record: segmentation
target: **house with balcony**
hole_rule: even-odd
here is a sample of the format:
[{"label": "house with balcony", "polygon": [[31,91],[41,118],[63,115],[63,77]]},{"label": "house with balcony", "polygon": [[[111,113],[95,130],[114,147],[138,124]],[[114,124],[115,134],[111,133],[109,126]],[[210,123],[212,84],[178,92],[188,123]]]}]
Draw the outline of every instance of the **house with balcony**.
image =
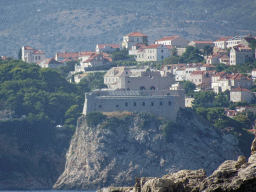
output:
[{"label": "house with balcony", "polygon": [[130,50],[132,47],[134,45],[138,43],[142,43],[147,44],[148,42],[147,34],[146,36],[145,34],[138,32],[135,32],[128,34],[124,36],[123,37],[122,45],[122,49],[126,49]]}]

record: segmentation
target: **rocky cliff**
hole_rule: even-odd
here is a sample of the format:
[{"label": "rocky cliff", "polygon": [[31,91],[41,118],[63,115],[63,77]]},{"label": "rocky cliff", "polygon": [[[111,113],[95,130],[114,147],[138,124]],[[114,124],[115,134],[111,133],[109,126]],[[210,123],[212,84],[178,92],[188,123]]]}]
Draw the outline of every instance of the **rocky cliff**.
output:
[{"label": "rocky cliff", "polygon": [[[185,169],[203,169],[207,171],[198,171],[200,176],[199,180],[212,173],[223,161],[236,159],[241,153],[237,146],[238,142],[236,138],[231,135],[223,135],[214,127],[208,122],[197,116],[193,111],[186,109],[181,109],[177,115],[177,119],[176,126],[169,126],[168,131],[163,131],[166,124],[160,123],[152,118],[146,121],[139,118],[140,114],[125,115],[121,114],[116,118],[123,122],[127,122],[126,126],[123,124],[116,124],[112,122],[111,126],[107,126],[107,121],[95,127],[89,127],[86,122],[85,116],[79,117],[77,129],[73,138],[72,138],[70,147],[66,155],[66,163],[65,170],[54,186],[55,189],[82,189],[86,190],[93,189],[97,189],[108,186],[130,186],[134,185],[134,177],[158,177],[166,174],[170,174]],[[181,175],[194,175],[194,172],[185,172]],[[159,121],[164,122],[164,118]]]},{"label": "rocky cliff", "polygon": [[47,189],[51,189],[54,184],[58,178],[64,170],[65,166],[65,154],[67,150],[71,136],[71,135],[66,133],[62,131],[58,131],[51,139],[53,139],[48,143],[41,143],[33,146],[28,149],[24,149],[28,143],[20,140],[15,133],[2,133],[0,130],[0,190],[24,190]]},{"label": "rocky cliff", "polygon": [[131,192],[149,192],[147,191],[156,192],[164,191],[187,192],[246,192],[256,192],[256,140],[255,138],[252,145],[252,154],[248,160],[243,156],[238,157],[237,161],[228,160],[223,163],[215,170],[211,176],[207,177],[205,171],[202,169],[193,171],[189,170],[183,170],[173,174],[168,174],[160,178],[136,178],[136,183],[134,187],[110,187],[101,189],[100,192]]}]

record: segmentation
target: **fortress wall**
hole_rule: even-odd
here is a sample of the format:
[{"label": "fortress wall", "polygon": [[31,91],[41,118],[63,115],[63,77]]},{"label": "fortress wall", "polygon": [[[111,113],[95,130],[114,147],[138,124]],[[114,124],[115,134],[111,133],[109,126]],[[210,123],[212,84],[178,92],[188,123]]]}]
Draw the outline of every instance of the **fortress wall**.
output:
[{"label": "fortress wall", "polygon": [[175,96],[174,95],[168,96],[100,96],[93,96],[87,94],[86,96],[83,114],[87,115],[86,114],[93,111],[109,112],[118,111],[122,111],[141,112],[145,111],[147,112],[151,112],[158,116],[165,117],[172,120],[176,120],[176,114],[180,107],[185,108],[185,101],[184,94]]}]

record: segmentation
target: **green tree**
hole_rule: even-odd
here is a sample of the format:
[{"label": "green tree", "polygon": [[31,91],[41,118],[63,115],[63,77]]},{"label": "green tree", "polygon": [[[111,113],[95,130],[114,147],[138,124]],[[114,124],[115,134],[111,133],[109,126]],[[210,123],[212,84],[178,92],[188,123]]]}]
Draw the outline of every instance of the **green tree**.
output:
[{"label": "green tree", "polygon": [[22,49],[20,48],[18,55],[18,59],[20,59],[21,61],[22,57]]},{"label": "green tree", "polygon": [[217,107],[213,108],[208,108],[207,117],[207,118],[211,123],[215,123],[216,121],[221,119],[225,119],[225,117],[226,117],[224,113],[224,109],[220,107]]},{"label": "green tree", "polygon": [[179,63],[180,59],[180,57],[178,56],[171,56],[166,58],[163,60],[164,65],[165,64],[175,64]]},{"label": "green tree", "polygon": [[202,92],[198,92],[194,94],[193,108],[201,107],[205,107],[206,108],[212,106],[215,98],[215,93],[212,91],[200,91]]},{"label": "green tree", "polygon": [[88,126],[92,126],[95,127],[101,123],[106,120],[107,116],[100,112],[91,112],[87,114],[86,117],[86,122]]},{"label": "green tree", "polygon": [[180,58],[180,62],[183,63],[196,63],[201,62],[205,59],[201,56],[203,54],[200,52],[198,48],[191,46],[187,46],[185,51]]},{"label": "green tree", "polygon": [[208,57],[208,55],[212,55],[213,53],[213,47],[212,47],[208,45],[206,45],[203,50],[203,54]]},{"label": "green tree", "polygon": [[224,93],[220,92],[215,98],[214,103],[213,101],[213,106],[216,107],[228,107],[230,105],[229,98]]},{"label": "green tree", "polygon": [[234,117],[232,118],[235,120],[240,123],[242,123],[240,124],[244,127],[243,128],[249,129],[251,125],[251,121],[250,120],[246,115],[240,113],[238,114]]},{"label": "green tree", "polygon": [[189,81],[186,81],[182,82],[183,87],[185,91],[186,96],[187,95],[191,95],[189,96],[193,95],[194,91],[196,88],[196,86],[193,82]]}]

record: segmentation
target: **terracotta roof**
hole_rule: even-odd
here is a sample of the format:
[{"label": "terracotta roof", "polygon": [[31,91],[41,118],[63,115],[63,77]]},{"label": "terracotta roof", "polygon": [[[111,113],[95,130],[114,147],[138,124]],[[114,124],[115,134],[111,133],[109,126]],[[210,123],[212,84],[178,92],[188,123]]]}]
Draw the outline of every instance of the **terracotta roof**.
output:
[{"label": "terracotta roof", "polygon": [[57,57],[61,57],[67,59],[71,58],[74,59],[78,59],[79,54],[77,53],[79,52],[66,52],[68,53],[65,52],[63,53],[57,53]]},{"label": "terracotta roof", "polygon": [[179,37],[180,36],[166,36],[168,37],[164,37],[156,41],[156,42],[161,41],[173,40]]},{"label": "terracotta roof", "polygon": [[168,49],[172,49],[174,47],[171,45],[165,45]]},{"label": "terracotta roof", "polygon": [[218,72],[214,74],[213,73],[212,77],[221,77],[227,74],[225,73],[227,72]]},{"label": "terracotta roof", "polygon": [[255,37],[254,37],[250,34],[246,36],[242,39],[244,39],[248,42],[253,41],[251,40],[255,40]]},{"label": "terracotta roof", "polygon": [[97,44],[99,48],[104,49],[102,48],[109,47],[116,48],[120,48],[120,45],[118,44]]},{"label": "terracotta roof", "polygon": [[35,49],[28,46],[25,46],[24,49],[27,50],[33,50]]},{"label": "terracotta roof", "polygon": [[223,57],[219,57],[222,59],[228,59],[230,58],[226,55],[221,56]]},{"label": "terracotta roof", "polygon": [[215,65],[209,64],[204,64],[200,67],[217,67]]},{"label": "terracotta roof", "polygon": [[135,37],[148,36],[144,34],[139,32],[133,32],[124,36],[133,36]]},{"label": "terracotta roof", "polygon": [[236,92],[247,91],[251,91],[245,88],[243,88],[240,86],[236,88],[231,90],[230,92]]},{"label": "terracotta roof", "polygon": [[[120,76],[124,70],[127,70],[128,68],[124,66],[120,67],[114,67],[109,70],[106,74],[105,76],[116,76]],[[110,74],[110,72],[114,72],[114,75],[111,74],[111,75]]]},{"label": "terracotta roof", "polygon": [[82,63],[86,63],[89,62],[93,60],[93,58],[90,58],[86,60]]},{"label": "terracotta roof", "polygon": [[215,74],[215,71],[194,71],[189,75],[198,75],[209,74],[212,75],[210,74]]},{"label": "terracotta roof", "polygon": [[145,49],[155,49],[161,46],[165,46],[161,44],[152,44],[146,47],[143,48]]},{"label": "terracotta roof", "polygon": [[220,41],[226,41],[230,39],[231,38],[233,38],[233,36],[230,36],[226,37],[222,37],[216,40],[215,42]]},{"label": "terracotta roof", "polygon": [[82,56],[89,56],[94,54],[97,52],[89,51],[82,51],[77,53],[79,54],[77,55]]}]

